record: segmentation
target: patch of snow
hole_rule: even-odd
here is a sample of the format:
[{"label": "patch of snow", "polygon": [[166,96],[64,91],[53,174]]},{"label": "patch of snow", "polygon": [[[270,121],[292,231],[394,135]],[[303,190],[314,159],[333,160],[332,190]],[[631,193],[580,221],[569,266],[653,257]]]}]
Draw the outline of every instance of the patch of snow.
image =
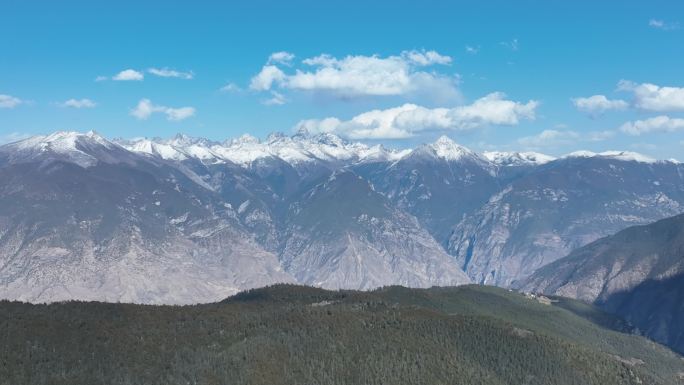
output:
[{"label": "patch of snow", "polygon": [[491,151],[482,153],[483,157],[493,163],[500,166],[509,166],[532,165],[541,165],[555,160],[556,158],[545,154],[534,152],[509,152]]}]

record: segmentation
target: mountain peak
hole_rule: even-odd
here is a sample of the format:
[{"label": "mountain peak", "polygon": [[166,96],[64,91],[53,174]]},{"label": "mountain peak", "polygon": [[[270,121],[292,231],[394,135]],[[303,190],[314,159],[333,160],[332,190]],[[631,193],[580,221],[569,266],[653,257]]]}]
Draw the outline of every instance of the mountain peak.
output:
[{"label": "mountain peak", "polygon": [[259,144],[260,140],[254,136],[249,134],[244,134],[240,136],[241,137],[231,139],[228,143],[230,145],[251,144]]},{"label": "mountain peak", "polygon": [[91,129],[86,133],[71,131],[57,131],[47,135],[40,135],[32,137],[10,144],[20,150],[34,150],[47,151],[51,150],[59,153],[73,151],[80,151],[77,147],[78,144],[95,144],[102,145],[106,147],[111,147],[115,145]]},{"label": "mountain peak", "polygon": [[535,152],[511,152],[489,151],[482,154],[484,158],[497,165],[502,166],[541,165],[550,162],[557,158],[544,154]]},{"label": "mountain peak", "polygon": [[430,146],[438,157],[445,159],[449,161],[454,160],[458,160],[466,156],[471,156],[475,154],[469,149],[457,143],[453,140],[445,135],[442,135],[432,144]]},{"label": "mountain peak", "polygon": [[599,153],[588,151],[576,151],[563,156],[563,158],[605,158],[618,160],[623,161],[632,161],[640,163],[654,163],[658,162],[657,160],[642,154],[634,152],[628,151],[606,151]]},{"label": "mountain peak", "polygon": [[10,159],[14,162],[23,162],[49,158],[56,158],[70,161],[83,167],[88,167],[98,162],[97,160],[116,161],[113,157],[109,157],[104,153],[121,148],[117,145],[101,136],[96,132],[91,130],[85,133],[70,131],[57,131],[47,135],[38,135],[3,146],[10,154]]}]

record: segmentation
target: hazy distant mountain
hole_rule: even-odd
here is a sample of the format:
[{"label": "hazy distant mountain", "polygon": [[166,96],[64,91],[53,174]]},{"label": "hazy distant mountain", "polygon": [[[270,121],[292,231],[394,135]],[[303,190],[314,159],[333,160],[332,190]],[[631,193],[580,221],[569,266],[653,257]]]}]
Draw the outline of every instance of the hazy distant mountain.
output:
[{"label": "hazy distant mountain", "polygon": [[631,227],[576,250],[565,257],[540,269],[521,285],[522,289],[570,297],[596,303],[607,310],[619,314],[656,340],[674,347],[684,353],[684,214],[646,225]]},{"label": "hazy distant mountain", "polygon": [[108,140],[94,133],[61,132],[0,146],[0,175],[5,183],[0,188],[0,297],[43,302],[71,298],[176,303],[211,301],[241,289],[279,282],[301,282],[333,288],[367,288],[394,283],[415,286],[448,285],[466,282],[462,269],[472,280],[506,286],[574,249],[630,225],[645,223],[684,211],[684,168],[679,163],[655,161],[637,154],[615,152],[596,154],[583,152],[557,159],[538,153],[477,153],[443,137],[433,143],[402,151],[348,142],[332,134],[273,134],[263,141],[247,136],[221,142],[181,135],[168,139]]}]

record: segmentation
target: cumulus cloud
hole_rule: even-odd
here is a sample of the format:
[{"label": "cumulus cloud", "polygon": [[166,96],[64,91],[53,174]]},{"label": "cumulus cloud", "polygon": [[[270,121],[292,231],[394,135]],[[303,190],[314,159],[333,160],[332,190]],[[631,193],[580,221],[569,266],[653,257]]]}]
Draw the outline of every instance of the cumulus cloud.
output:
[{"label": "cumulus cloud", "polygon": [[274,83],[279,83],[283,82],[287,78],[284,72],[274,65],[265,65],[262,69],[258,74],[251,79],[250,85],[250,89],[257,91],[265,91],[271,89]]},{"label": "cumulus cloud", "polygon": [[269,57],[267,64],[271,64],[278,63],[282,64],[289,65],[291,62],[295,57],[295,55],[291,53],[284,51],[279,51],[281,52],[276,52],[271,54]]},{"label": "cumulus cloud", "polygon": [[610,110],[625,110],[629,105],[626,101],[617,99],[618,100],[611,100],[603,95],[594,95],[589,97],[580,97],[571,99],[575,107],[582,112],[594,116],[600,115]]},{"label": "cumulus cloud", "polygon": [[120,72],[114,76],[113,75],[112,80],[119,81],[142,81],[144,78],[144,74],[138,71],[131,69],[127,69]]},{"label": "cumulus cloud", "polygon": [[187,72],[183,72],[171,69],[165,67],[163,68],[152,68],[148,69],[148,73],[161,77],[187,79],[185,80],[193,79],[194,75],[192,71]]},{"label": "cumulus cloud", "polygon": [[404,51],[399,55],[386,57],[357,55],[338,58],[326,54],[304,59],[299,67],[286,72],[276,65],[285,62],[289,64],[294,55],[282,52],[274,53],[258,74],[251,79],[250,88],[255,91],[269,91],[273,89],[327,93],[337,97],[348,98],[363,96],[397,96],[423,92],[451,97],[459,96],[457,89],[458,78],[420,70],[430,66],[451,64],[452,58],[434,51],[413,51]]},{"label": "cumulus cloud", "polygon": [[25,102],[20,99],[16,97],[9,95],[4,94],[0,94],[0,108],[3,108],[12,109]]},{"label": "cumulus cloud", "polygon": [[505,125],[510,126],[517,125],[522,120],[535,120],[535,111],[539,103],[533,100],[526,103],[517,102],[505,99],[505,94],[496,92],[488,95],[468,105],[451,108],[428,108],[408,103],[398,107],[382,110],[374,110],[363,113],[345,121],[332,117],[320,120],[313,119],[301,121],[296,125],[296,129],[304,128],[311,132],[332,132],[353,139],[395,139],[411,137],[417,132],[428,130],[469,130],[490,125]]},{"label": "cumulus cloud", "polygon": [[615,136],[615,131],[610,130],[600,131],[580,132],[559,128],[544,130],[538,134],[524,137],[518,139],[516,143],[530,149],[554,148],[572,145],[581,142],[599,142],[607,140]]},{"label": "cumulus cloud", "polygon": [[59,106],[64,107],[75,108],[79,109],[84,108],[92,108],[96,107],[97,104],[93,101],[89,99],[86,98],[82,99],[73,99],[73,98],[61,103],[59,103]]},{"label": "cumulus cloud", "polygon": [[672,118],[668,116],[663,115],[643,120],[638,120],[625,123],[620,128],[621,131],[629,135],[638,136],[643,134],[660,132],[661,133],[675,132],[684,130],[684,119],[678,118]]},{"label": "cumulus cloud", "polygon": [[673,22],[669,22],[659,19],[650,19],[648,23],[649,26],[656,29],[667,30],[674,30],[679,28],[679,23]]},{"label": "cumulus cloud", "polygon": [[452,63],[452,59],[450,56],[442,55],[435,51],[434,50],[426,51],[410,50],[412,51],[403,51],[401,55],[405,59],[411,62],[420,66],[443,65],[448,65]]},{"label": "cumulus cloud", "polygon": [[618,90],[623,91],[631,92],[634,98],[633,105],[642,110],[663,112],[666,111],[684,111],[684,88],[680,87],[663,87],[649,83],[638,84],[634,82],[625,80],[621,80],[618,84]]},{"label": "cumulus cloud", "polygon": [[141,99],[136,107],[131,110],[130,114],[140,120],[146,120],[154,113],[162,113],[166,115],[168,121],[179,121],[194,116],[196,110],[192,107],[173,108],[160,105],[155,105],[148,99]]}]

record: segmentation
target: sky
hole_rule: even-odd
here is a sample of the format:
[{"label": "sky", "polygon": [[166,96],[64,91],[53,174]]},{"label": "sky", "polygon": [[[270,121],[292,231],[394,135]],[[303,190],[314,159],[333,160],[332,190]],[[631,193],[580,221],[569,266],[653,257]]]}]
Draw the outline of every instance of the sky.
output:
[{"label": "sky", "polygon": [[684,158],[684,1],[431,1],[179,1],[61,1],[3,0],[0,4],[0,143],[60,130],[95,131],[108,137],[170,137],[179,132],[220,141],[247,133],[264,139],[271,132],[293,133],[305,127],[310,133],[329,132],[354,140],[402,148],[432,141],[443,134],[476,151],[537,151],[557,156],[577,150],[623,150],[639,152],[659,159]]}]

